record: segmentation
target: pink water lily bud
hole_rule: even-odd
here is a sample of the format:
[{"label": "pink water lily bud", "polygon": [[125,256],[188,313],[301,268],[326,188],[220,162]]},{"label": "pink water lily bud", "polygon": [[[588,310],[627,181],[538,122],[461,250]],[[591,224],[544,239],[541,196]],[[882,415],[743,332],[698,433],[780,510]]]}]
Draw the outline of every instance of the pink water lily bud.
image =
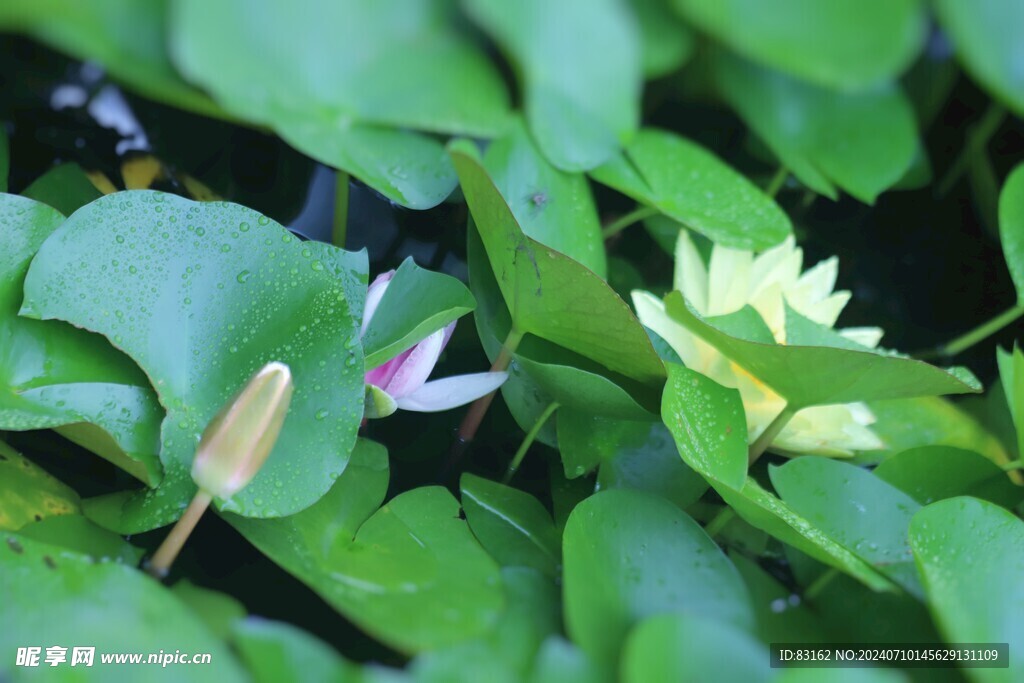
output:
[{"label": "pink water lily bud", "polygon": [[293,391],[292,375],[288,366],[278,362],[273,362],[266,365],[254,375],[235,397],[211,421],[203,433],[192,467],[192,477],[201,490],[221,499],[228,498],[246,486],[261,468],[277,440],[286,417]]},{"label": "pink water lily bud", "polygon": [[[366,384],[380,391],[368,391],[365,418],[385,417],[400,409],[419,412],[438,412],[466,404],[494,391],[504,383],[508,376],[506,372],[487,372],[456,376],[427,382],[457,324],[453,321],[380,366],[368,370],[365,375]],[[393,270],[378,276],[368,288],[361,329],[361,333],[365,333],[394,275]],[[392,401],[383,400],[379,392],[384,392]]]}]

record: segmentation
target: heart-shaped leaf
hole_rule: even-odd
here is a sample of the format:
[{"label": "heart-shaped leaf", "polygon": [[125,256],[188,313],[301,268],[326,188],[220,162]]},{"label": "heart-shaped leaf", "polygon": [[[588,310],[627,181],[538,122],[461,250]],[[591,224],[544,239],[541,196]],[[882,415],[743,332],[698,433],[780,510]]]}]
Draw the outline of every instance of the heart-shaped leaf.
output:
[{"label": "heart-shaped leaf", "polygon": [[641,82],[639,35],[624,6],[614,0],[563,0],[557,3],[533,0],[508,3],[501,0],[465,0],[463,4],[470,16],[488,32],[516,64],[523,83],[525,113],[532,133],[543,152],[556,167],[569,171],[588,170],[605,161],[632,136],[638,126]]},{"label": "heart-shaped leaf", "polygon": [[792,460],[780,467],[773,467],[769,470],[773,486],[787,505],[816,527],[822,530],[911,593],[921,595],[907,540],[907,531],[911,518],[920,506],[913,498],[864,469],[835,460],[808,456]]},{"label": "heart-shaped leaf", "polygon": [[[910,358],[886,355],[872,350],[791,344],[766,344],[731,336],[700,317],[679,292],[672,292],[665,299],[666,309],[675,320],[770,387],[796,408],[892,398],[980,392],[981,386],[971,373],[962,367],[944,370]],[[823,338],[827,330],[787,309],[787,339],[793,340],[790,330],[799,331],[805,338],[814,335]],[[799,326],[791,326],[792,321],[799,321]]]},{"label": "heart-shaped leaf", "polygon": [[541,155],[521,120],[517,118],[505,135],[491,142],[484,156],[484,165],[526,235],[574,259],[602,277],[607,275],[606,255],[596,206],[587,180],[582,174],[565,172],[556,168]]},{"label": "heart-shaped leaf", "polygon": [[360,440],[352,455],[352,462],[323,499],[298,514],[278,519],[260,520],[230,515],[227,520],[268,557],[316,591],[321,597],[376,638],[401,651],[416,652],[452,644],[482,634],[501,613],[503,600],[497,565],[478,544],[464,521],[459,518],[459,503],[445,490],[438,487],[419,488],[400,495],[378,510],[387,489],[387,452],[376,443]]},{"label": "heart-shaped leaf", "polygon": [[347,662],[329,645],[309,634],[289,624],[258,618],[239,620],[231,629],[231,641],[241,661],[252,675],[254,683],[270,683],[299,680],[320,683],[349,680],[349,676],[358,676],[357,667]]},{"label": "heart-shaped leaf", "polygon": [[[149,376],[167,413],[161,432],[164,478],[158,491],[102,499],[89,512],[101,524],[128,534],[169,523],[177,517],[196,489],[188,473],[198,437],[219,408],[266,362],[280,361],[290,365],[297,388],[281,436],[265,466],[248,487],[218,506],[248,516],[282,516],[304,508],[322,496],[345,467],[363,412],[363,366],[357,324],[346,295],[347,282],[365,280],[365,256],[348,255],[326,245],[304,244],[268,218],[238,205],[194,202],[158,192],[136,191],[111,194],[76,212],[41,248],[26,278],[24,315],[61,319],[103,335],[134,359]],[[342,272],[343,260],[352,261]]]},{"label": "heart-shaped leaf", "polygon": [[872,203],[881,192],[893,186],[904,177],[913,162],[918,146],[918,132],[912,107],[897,85],[887,85],[856,93],[844,93],[807,83],[742,60],[734,55],[718,55],[714,63],[717,86],[731,106],[737,111],[747,125],[767,144],[785,167],[811,190],[837,200],[836,185],[863,202]]},{"label": "heart-shaped leaf", "polygon": [[951,643],[1009,643],[1009,668],[969,669],[973,679],[978,681],[1011,683],[1024,677],[1024,661],[1012,654],[1024,648],[1024,621],[1019,617],[1024,611],[1024,521],[999,506],[969,497],[959,497],[938,502],[924,508],[914,516],[910,528],[910,541],[932,613],[945,639]]},{"label": "heart-shaped leaf", "polygon": [[674,0],[675,7],[690,22],[735,50],[757,61],[790,73],[796,77],[835,89],[855,90],[893,79],[908,67],[922,46],[925,37],[926,21],[920,0],[782,0],[770,4],[755,0],[724,0],[708,3],[701,0]]},{"label": "heart-shaped leaf", "polygon": [[579,263],[526,236],[482,165],[476,148],[467,141],[459,141],[449,147],[468,203],[510,315],[512,326],[522,333],[530,333],[591,359],[612,371],[644,383],[658,385],[664,376],[664,369],[644,330],[628,307],[603,280]]},{"label": "heart-shaped leaf", "polygon": [[691,614],[723,620],[747,629],[753,624],[747,593],[734,567],[697,523],[671,503],[659,497],[635,491],[615,490],[597,493],[578,505],[570,516],[564,532],[564,595],[567,630],[575,642],[596,661],[613,668],[627,635],[633,625],[653,615],[669,613]]},{"label": "heart-shaped leaf", "polygon": [[1024,500],[1024,487],[1015,485],[1003,469],[987,458],[973,451],[949,446],[936,445],[912,448],[885,460],[875,468],[874,475],[903,491],[922,505],[957,496],[968,495],[983,499],[1010,508]]},{"label": "heart-shaped leaf", "polygon": [[1016,290],[1019,303],[1024,306],[1024,164],[1018,164],[1007,178],[999,195],[999,231],[1005,258]]},{"label": "heart-shaped leaf", "polygon": [[[67,648],[66,662],[55,672],[69,674],[96,669],[71,668],[74,647],[94,647],[94,666],[100,666],[101,655],[126,652],[155,653],[167,648],[170,641],[183,653],[206,653],[214,665],[190,667],[189,680],[222,683],[243,682],[249,680],[227,646],[211,634],[202,621],[190,612],[180,600],[158,582],[134,569],[117,562],[97,562],[90,557],[8,532],[0,532],[0,592],[5,597],[0,603],[0,622],[17,628],[0,628],[0,649],[9,653],[28,645],[47,647],[57,645]],[[168,672],[156,666],[132,667],[131,681],[166,681]],[[6,674],[11,665],[8,661],[2,666]],[[76,675],[63,680],[81,679]]]},{"label": "heart-shaped leaf", "polygon": [[0,440],[0,530],[16,531],[31,522],[58,515],[67,515],[79,512],[80,499],[76,492]]},{"label": "heart-shaped leaf", "polygon": [[156,485],[163,473],[157,457],[159,424],[164,415],[146,378],[132,360],[109,345],[102,337],[60,322],[30,320],[18,316],[26,273],[40,245],[64,222],[64,217],[52,208],[30,199],[11,195],[0,195],[0,224],[4,225],[5,249],[0,254],[0,387],[0,429],[23,430],[67,427],[66,436],[91,448],[144,482]]},{"label": "heart-shaped leaf", "polygon": [[778,205],[755,185],[703,147],[671,132],[648,128],[641,131],[623,152],[591,173],[594,179],[657,209],[664,214],[724,246],[740,249],[761,250],[782,242],[792,231],[790,220]]},{"label": "heart-shaped leaf", "polygon": [[676,14],[671,11],[668,0],[631,0],[641,33],[642,62],[644,74],[648,79],[664,76],[676,70],[689,60],[695,50],[696,38],[691,28],[680,20]]},{"label": "heart-shaped leaf", "polygon": [[362,334],[365,365],[368,369],[377,367],[474,309],[475,301],[472,294],[461,282],[449,276],[420,268],[408,257],[396,271],[370,322]]},{"label": "heart-shaped leaf", "polygon": [[520,490],[466,473],[461,478],[462,505],[470,528],[481,544],[502,566],[526,566],[553,577],[561,563],[561,538],[548,513],[536,498]]},{"label": "heart-shaped leaf", "polygon": [[978,0],[967,4],[953,0],[938,0],[933,4],[937,18],[945,32],[952,41],[961,62],[974,79],[1019,115],[1024,115],[1024,55],[1021,54],[1018,27],[1024,24],[1024,6],[1014,0]]}]

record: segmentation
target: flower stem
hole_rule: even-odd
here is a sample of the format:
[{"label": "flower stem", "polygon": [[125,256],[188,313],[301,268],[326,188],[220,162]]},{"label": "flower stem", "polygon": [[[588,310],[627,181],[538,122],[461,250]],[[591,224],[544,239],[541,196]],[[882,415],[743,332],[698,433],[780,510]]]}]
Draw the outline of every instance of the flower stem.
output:
[{"label": "flower stem", "polygon": [[536,438],[539,432],[549,418],[561,405],[557,402],[551,402],[540,415],[526,434],[520,446],[509,464],[502,482],[507,484],[518,470],[528,450]]},{"label": "flower stem", "polygon": [[779,168],[766,187],[765,192],[769,197],[774,198],[782,187],[789,176],[789,171],[784,165],[779,167]]},{"label": "flower stem", "polygon": [[336,172],[335,189],[335,200],[333,217],[332,244],[340,248],[344,248],[347,236],[347,225],[349,202],[349,185],[350,177],[347,172],[339,170]]},{"label": "flower stem", "polygon": [[171,566],[201,517],[212,501],[212,496],[201,488],[196,494],[182,516],[175,525],[147,564],[146,571],[155,578],[162,579],[166,577],[169,572]]},{"label": "flower stem", "polygon": [[1007,115],[1006,108],[993,100],[978,123],[973,126],[968,133],[964,147],[939,184],[937,192],[940,197],[945,195],[963,174],[970,160],[979,149],[983,148],[997,131]]},{"label": "flower stem", "polygon": [[603,239],[607,240],[633,224],[659,213],[657,209],[645,206],[640,206],[619,218],[608,225],[603,229],[602,234]]},{"label": "flower stem", "polygon": [[917,356],[924,359],[931,358],[949,358],[957,355],[1002,329],[1017,320],[1024,315],[1024,305],[1018,304],[964,334],[931,351],[927,351]]},{"label": "flower stem", "polygon": [[829,583],[839,575],[839,571],[834,568],[830,568],[813,581],[810,585],[804,592],[803,597],[807,600],[812,600],[816,598]]},{"label": "flower stem", "polygon": [[730,506],[725,506],[705,525],[704,530],[712,540],[728,523],[732,521],[735,516],[734,510]]},{"label": "flower stem", "polygon": [[[492,392],[474,401],[460,425],[457,436],[457,447],[461,449],[467,444],[472,441],[479,426],[491,403],[496,392]],[[491,371],[504,371],[508,369],[513,355],[525,334],[513,326],[510,330],[502,346],[501,351],[491,367]]]},{"label": "flower stem", "polygon": [[799,409],[787,403],[781,412],[779,413],[750,447],[748,459],[749,464],[752,465],[764,452],[788,423]]}]

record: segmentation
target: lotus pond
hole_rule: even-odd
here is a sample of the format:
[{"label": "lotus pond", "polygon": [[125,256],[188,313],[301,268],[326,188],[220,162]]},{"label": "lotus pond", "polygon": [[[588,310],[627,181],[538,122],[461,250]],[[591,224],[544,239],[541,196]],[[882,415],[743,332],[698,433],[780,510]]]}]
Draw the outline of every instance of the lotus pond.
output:
[{"label": "lotus pond", "polygon": [[[632,0],[136,1],[4,0],[0,23],[0,680],[471,682],[1008,682],[1024,680],[1024,353],[1017,346],[1024,314],[1024,4],[1013,0]],[[818,653],[875,652],[865,667],[834,666]]]}]

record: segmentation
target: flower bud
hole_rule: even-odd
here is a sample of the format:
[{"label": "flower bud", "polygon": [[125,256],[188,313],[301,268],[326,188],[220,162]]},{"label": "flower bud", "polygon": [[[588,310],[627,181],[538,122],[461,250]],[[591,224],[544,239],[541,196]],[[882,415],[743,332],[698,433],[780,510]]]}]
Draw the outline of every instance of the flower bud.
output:
[{"label": "flower bud", "polygon": [[193,462],[192,477],[201,490],[221,499],[228,498],[246,486],[261,468],[277,440],[287,413],[293,391],[292,375],[288,366],[278,362],[271,362],[256,373],[234,398],[221,409],[204,431]]}]

